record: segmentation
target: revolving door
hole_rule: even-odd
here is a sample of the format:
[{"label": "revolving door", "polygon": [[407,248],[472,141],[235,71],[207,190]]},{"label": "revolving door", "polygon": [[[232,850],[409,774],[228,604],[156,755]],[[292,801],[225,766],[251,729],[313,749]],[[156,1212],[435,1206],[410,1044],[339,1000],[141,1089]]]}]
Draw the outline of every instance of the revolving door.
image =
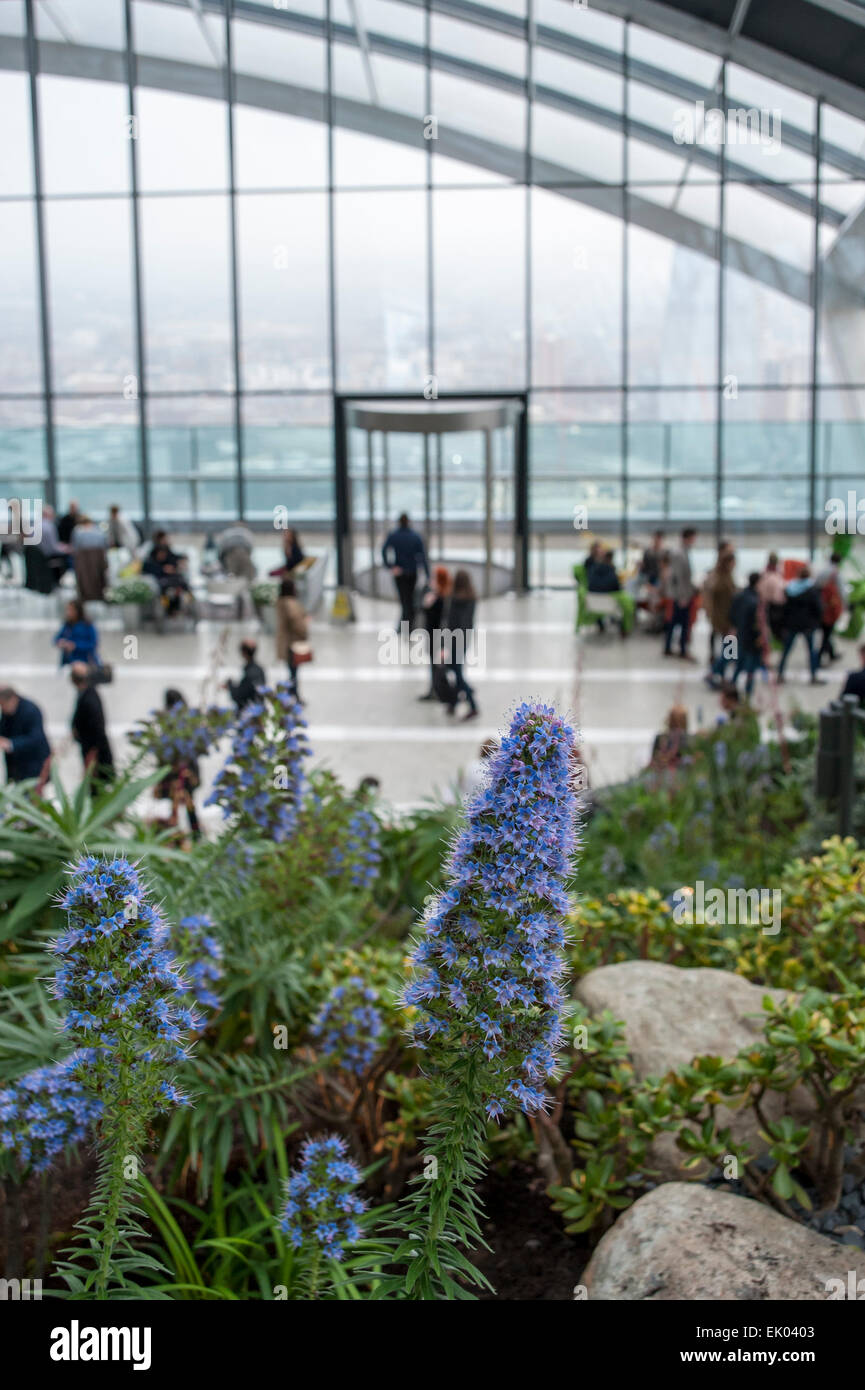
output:
[{"label": "revolving door", "polygon": [[499,396],[484,398],[452,398],[429,401],[412,398],[341,398],[337,400],[337,505],[340,581],[369,596],[392,599],[394,585],[381,560],[381,545],[403,511],[424,538],[428,561],[469,570],[478,593],[484,597],[525,588],[527,520],[525,396]]}]

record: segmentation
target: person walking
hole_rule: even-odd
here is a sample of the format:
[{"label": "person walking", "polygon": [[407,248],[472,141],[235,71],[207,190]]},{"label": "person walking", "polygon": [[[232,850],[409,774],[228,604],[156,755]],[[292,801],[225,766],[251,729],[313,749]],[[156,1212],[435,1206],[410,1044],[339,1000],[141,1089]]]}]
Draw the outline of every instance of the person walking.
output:
[{"label": "person walking", "polygon": [[302,605],[297,597],[295,582],[289,578],[283,578],[275,605],[276,634],[275,639],[277,659],[287,662],[292,688],[296,697],[300,699],[297,681],[298,657],[297,647],[307,647],[309,633],[308,620]]},{"label": "person walking", "polygon": [[446,566],[440,564],[433,567],[431,584],[423,597],[421,606],[428,639],[430,670],[430,688],[425,694],[418,697],[420,701],[431,701],[438,698],[433,678],[438,644],[434,634],[443,627],[444,608],[453,587],[450,572]]},{"label": "person walking", "polygon": [[11,686],[0,687],[0,749],[5,755],[7,781],[11,783],[33,779],[37,780],[36,794],[41,794],[49,773],[51,756],[51,749],[45,733],[42,712],[35,703],[19,695]]},{"label": "person walking", "polygon": [[79,663],[91,668],[99,665],[98,655],[99,639],[96,627],[87,617],[83,603],[78,599],[73,599],[66,603],[64,622],[52,641],[60,650],[61,655],[60,660],[61,667]]},{"label": "person walking", "polygon": [[477,717],[478,711],[474,692],[465,677],[463,669],[467,653],[467,645],[474,627],[475,612],[477,596],[469,572],[461,568],[455,574],[452,592],[445,605],[445,625],[443,636],[445,644],[445,657],[450,673],[453,677],[453,694],[446,706],[446,712],[453,717],[460,694],[464,695],[468,703],[468,709],[462,719],[467,720]]},{"label": "person walking", "polygon": [[243,666],[241,677],[238,682],[229,681],[224,683],[223,688],[228,690],[239,712],[256,697],[258,690],[266,684],[266,676],[260,665],[256,662],[257,644],[250,639],[243,639],[239,648]]},{"label": "person walking", "polygon": [[745,692],[748,698],[752,693],[755,673],[760,669],[767,675],[766,659],[767,655],[760,611],[762,602],[758,590],[761,576],[758,571],[749,574],[748,587],[736,593],[731,606],[731,620],[736,633],[737,645],[737,660],[731,683],[735,689],[740,673],[744,671],[746,678]]},{"label": "person walking", "polygon": [[680,634],[680,659],[693,660],[688,651],[691,622],[691,606],[697,592],[693,581],[690,554],[697,536],[696,528],[684,528],[681,534],[681,548],[671,555],[668,585],[673,603],[672,614],[667,623],[664,656],[672,656],[673,635],[678,627]]},{"label": "person walking", "polygon": [[729,659],[724,653],[724,643],[733,631],[731,609],[737,590],[734,576],[735,556],[732,550],[728,549],[719,553],[716,564],[706,577],[703,588],[703,603],[711,628],[708,683],[716,690],[724,676]]},{"label": "person walking", "polygon": [[783,618],[784,635],[782,652],[777,675],[778,683],[784,683],[786,663],[797,636],[802,634],[808,648],[811,685],[826,684],[826,680],[818,675],[819,661],[815,643],[815,632],[822,624],[822,603],[811,573],[810,566],[804,565],[799,576],[786,586],[786,599]]},{"label": "person walking", "polygon": [[382,548],[382,562],[393,574],[401,608],[400,623],[407,622],[411,628],[414,619],[414,598],[419,569],[423,569],[424,577],[429,578],[429,569],[422,537],[411,527],[408,515],[404,512],[399,516],[397,527],[389,533]]},{"label": "person walking", "polygon": [[842,615],[846,599],[846,587],[841,575],[842,556],[833,553],[828,564],[818,575],[815,581],[816,587],[820,595],[822,608],[821,615],[822,642],[818,655],[818,666],[825,655],[831,663],[840,659],[840,653],[835,650],[832,640],[835,627]]},{"label": "person walking", "polygon": [[779,569],[779,558],[776,552],[771,552],[768,556],[766,568],[760,577],[758,585],[758,596],[765,606],[766,616],[770,632],[776,640],[783,642],[783,613],[786,600],[785,585]]},{"label": "person walking", "polygon": [[78,694],[71,721],[72,734],[80,748],[85,772],[92,771],[94,783],[108,783],[114,778],[114,759],[107,735],[104,711],[100,695],[92,683],[92,671],[85,662],[74,661],[71,666],[70,675],[71,681]]}]

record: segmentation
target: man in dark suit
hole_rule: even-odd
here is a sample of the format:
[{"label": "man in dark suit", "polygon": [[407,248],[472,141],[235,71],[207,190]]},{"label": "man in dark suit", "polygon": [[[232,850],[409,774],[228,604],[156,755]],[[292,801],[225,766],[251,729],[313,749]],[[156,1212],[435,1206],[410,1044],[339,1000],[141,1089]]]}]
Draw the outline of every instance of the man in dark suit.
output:
[{"label": "man in dark suit", "polygon": [[243,663],[243,668],[240,681],[236,682],[230,681],[223,687],[228,689],[237,707],[239,712],[256,697],[257,691],[267,683],[265,673],[255,660],[257,644],[248,639],[240,643],[240,652]]},{"label": "man in dark suit", "polygon": [[71,723],[72,732],[81,750],[85,771],[92,770],[94,781],[108,782],[114,777],[114,761],[106,730],[103,705],[98,692],[91,682],[91,672],[83,662],[74,662],[70,669],[71,680],[78,693]]},{"label": "man in dark suit", "polygon": [[847,679],[841,695],[855,695],[859,698],[860,704],[865,705],[865,643],[859,649],[860,658],[862,662],[862,668],[855,672],[848,673]]},{"label": "man in dark suit", "polygon": [[418,578],[418,568],[422,569],[428,579],[429,568],[425,553],[423,540],[419,533],[411,528],[408,515],[404,513],[399,516],[397,527],[388,534],[382,549],[383,564],[392,570],[401,606],[401,622],[413,623],[415,594]]},{"label": "man in dark suit", "polygon": [[36,704],[20,696],[10,686],[0,688],[0,749],[5,754],[7,778],[10,783],[37,778],[40,793],[48,775],[51,751],[44,729],[42,713]]}]

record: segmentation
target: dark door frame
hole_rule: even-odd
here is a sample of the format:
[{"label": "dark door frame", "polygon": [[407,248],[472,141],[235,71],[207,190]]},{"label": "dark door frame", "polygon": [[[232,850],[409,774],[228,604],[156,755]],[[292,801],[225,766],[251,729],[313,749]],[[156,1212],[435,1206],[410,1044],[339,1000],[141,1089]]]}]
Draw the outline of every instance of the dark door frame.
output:
[{"label": "dark door frame", "polygon": [[[528,391],[465,391],[439,394],[435,399],[439,401],[496,400],[516,401],[521,406],[515,425],[514,525],[514,580],[516,592],[521,593],[528,591],[528,554],[529,532],[528,495]],[[334,440],[337,562],[337,582],[340,587],[347,587],[352,568],[349,550],[351,543],[350,493],[346,411],[350,402],[418,401],[417,392],[337,392],[334,397]]]}]

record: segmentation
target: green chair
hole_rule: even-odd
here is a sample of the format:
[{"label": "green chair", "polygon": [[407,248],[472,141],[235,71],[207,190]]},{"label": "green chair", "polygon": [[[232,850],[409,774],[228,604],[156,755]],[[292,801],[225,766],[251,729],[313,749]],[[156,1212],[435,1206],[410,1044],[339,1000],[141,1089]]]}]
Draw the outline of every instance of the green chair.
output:
[{"label": "green chair", "polygon": [[576,630],[593,625],[601,618],[613,616],[621,623],[623,636],[629,635],[634,629],[636,618],[636,602],[633,596],[622,590],[606,594],[594,594],[589,592],[585,565],[581,563],[573,566],[573,572],[577,587],[577,607]]}]

